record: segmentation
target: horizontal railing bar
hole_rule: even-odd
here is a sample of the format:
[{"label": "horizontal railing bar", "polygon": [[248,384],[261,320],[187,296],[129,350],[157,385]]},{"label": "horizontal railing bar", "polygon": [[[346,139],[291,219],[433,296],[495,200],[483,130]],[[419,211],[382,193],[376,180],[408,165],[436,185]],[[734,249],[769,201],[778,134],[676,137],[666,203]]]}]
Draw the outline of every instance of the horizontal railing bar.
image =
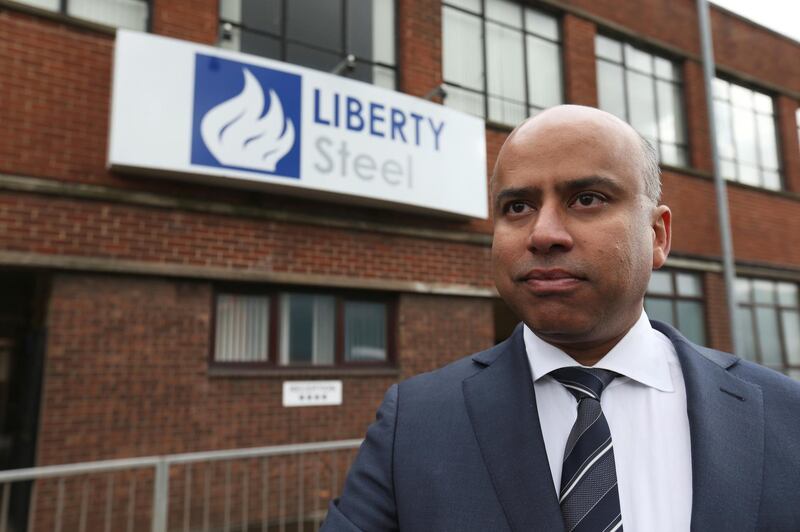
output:
[{"label": "horizontal railing bar", "polygon": [[160,460],[164,460],[170,465],[198,462],[227,460],[245,458],[269,457],[271,456],[352,449],[357,448],[362,443],[363,439],[353,439],[327,442],[319,442],[212,451],[109,460],[37,467],[0,471],[0,483],[107,472],[135,468],[155,467]]},{"label": "horizontal railing bar", "polygon": [[164,457],[170,465],[196,462],[228,460],[232,459],[266,457],[280,455],[297,454],[311,452],[319,452],[352,449],[359,447],[364,439],[353,439],[327,442],[295,444],[215,451],[187,453],[170,455]]},{"label": "horizontal railing bar", "polygon": [[76,475],[105,472],[136,468],[154,467],[158,461],[160,457],[140,457],[138,458],[119,459],[46,466],[0,471],[0,483]]}]

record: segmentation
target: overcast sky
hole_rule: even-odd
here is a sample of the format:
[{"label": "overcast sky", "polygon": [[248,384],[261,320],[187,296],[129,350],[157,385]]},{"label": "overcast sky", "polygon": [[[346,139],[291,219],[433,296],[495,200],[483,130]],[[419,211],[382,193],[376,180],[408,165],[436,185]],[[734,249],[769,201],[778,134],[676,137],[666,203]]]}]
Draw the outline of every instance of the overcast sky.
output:
[{"label": "overcast sky", "polygon": [[714,3],[766,27],[790,37],[800,43],[800,0],[709,0]]}]

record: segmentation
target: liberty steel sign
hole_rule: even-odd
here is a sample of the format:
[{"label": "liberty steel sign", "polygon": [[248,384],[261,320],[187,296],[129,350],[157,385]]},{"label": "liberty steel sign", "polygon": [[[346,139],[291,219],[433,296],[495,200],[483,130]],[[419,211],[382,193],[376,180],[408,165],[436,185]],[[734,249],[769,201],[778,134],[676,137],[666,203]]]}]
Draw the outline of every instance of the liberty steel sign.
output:
[{"label": "liberty steel sign", "polygon": [[487,218],[486,170],[484,121],[430,102],[349,79],[267,59],[156,36],[121,30],[117,35],[108,164],[114,169],[235,186],[257,188],[338,201],[453,214],[481,218]]}]

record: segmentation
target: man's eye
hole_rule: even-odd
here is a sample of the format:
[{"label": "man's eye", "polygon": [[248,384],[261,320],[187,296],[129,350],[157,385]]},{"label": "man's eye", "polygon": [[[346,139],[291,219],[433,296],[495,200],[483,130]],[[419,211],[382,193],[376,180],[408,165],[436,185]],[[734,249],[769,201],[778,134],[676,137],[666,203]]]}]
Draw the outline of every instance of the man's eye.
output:
[{"label": "man's eye", "polygon": [[595,193],[582,193],[576,196],[574,204],[580,207],[589,207],[598,205],[604,201],[604,198],[599,195]]},{"label": "man's eye", "polygon": [[520,201],[516,201],[507,205],[506,211],[513,214],[521,214],[525,212],[530,207],[524,202]]}]

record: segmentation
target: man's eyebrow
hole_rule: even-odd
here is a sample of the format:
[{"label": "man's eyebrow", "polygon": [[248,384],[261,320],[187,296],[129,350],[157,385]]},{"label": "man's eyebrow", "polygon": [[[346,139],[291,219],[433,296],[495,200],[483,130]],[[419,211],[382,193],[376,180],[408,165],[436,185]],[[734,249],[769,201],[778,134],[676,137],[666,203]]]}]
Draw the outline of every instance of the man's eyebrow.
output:
[{"label": "man's eyebrow", "polygon": [[571,191],[597,187],[610,189],[613,193],[623,193],[624,187],[616,180],[608,177],[596,175],[583,177],[564,181],[557,184],[556,188],[559,192],[564,191]]},{"label": "man's eyebrow", "polygon": [[495,197],[494,203],[496,208],[505,201],[509,199],[528,198],[540,195],[542,190],[538,187],[528,186],[526,187],[520,187],[506,188],[500,191]]}]

